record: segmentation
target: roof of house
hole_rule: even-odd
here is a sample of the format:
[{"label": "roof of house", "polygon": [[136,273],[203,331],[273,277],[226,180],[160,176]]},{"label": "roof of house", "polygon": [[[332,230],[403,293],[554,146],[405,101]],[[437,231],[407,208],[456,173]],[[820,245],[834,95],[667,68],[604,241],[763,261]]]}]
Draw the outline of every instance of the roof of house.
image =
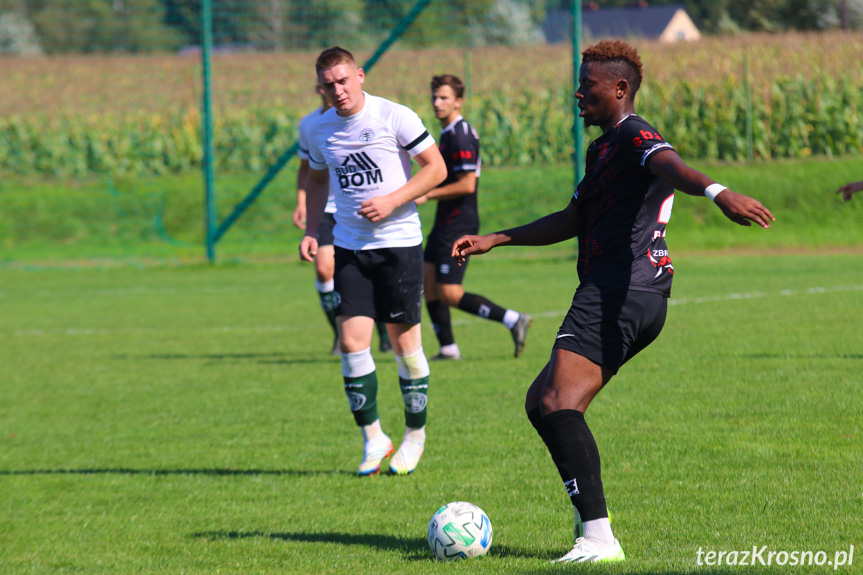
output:
[{"label": "roof of house", "polygon": [[[682,5],[663,5],[661,6],[606,8],[594,10],[582,10],[582,25],[585,33],[592,37],[616,37],[621,38],[634,37],[659,38],[679,9],[684,9]],[[570,37],[571,15],[567,10],[549,11],[543,28],[549,43],[564,41]]]},{"label": "roof of house", "polygon": [[662,5],[664,6],[630,7],[612,8],[596,10],[586,10],[582,12],[582,26],[594,37],[635,37],[658,38],[666,28],[674,15],[683,6],[677,5]]}]

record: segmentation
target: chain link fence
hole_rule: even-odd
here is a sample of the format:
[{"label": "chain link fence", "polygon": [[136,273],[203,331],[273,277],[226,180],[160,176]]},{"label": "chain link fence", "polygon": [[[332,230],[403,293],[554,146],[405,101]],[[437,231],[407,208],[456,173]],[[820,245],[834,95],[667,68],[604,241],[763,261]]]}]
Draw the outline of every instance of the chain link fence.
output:
[{"label": "chain link fence", "polygon": [[[556,165],[574,161],[572,43],[550,43],[548,31],[559,29],[566,2],[523,0],[212,0],[214,163],[217,183],[242,173],[249,184],[233,195],[219,188],[220,222],[296,141],[298,120],[316,106],[313,64],[321,49],[337,44],[351,50],[364,63],[420,3],[425,8],[369,72],[365,86],[368,91],[416,109],[432,132],[438,128],[427,98],[431,75],[453,72],[467,84],[465,115],[481,134],[484,166]],[[0,174],[106,180],[105,204],[117,201],[131,184],[165,174],[178,175],[195,186],[194,192],[135,190],[147,195],[152,233],[197,239],[200,234],[202,143],[202,0],[0,0]],[[633,37],[646,67],[637,107],[686,158],[734,160],[863,154],[863,71],[855,63],[863,49],[860,33],[839,31],[821,34],[709,36],[689,45],[664,44]],[[21,195],[22,210],[41,209],[25,194]],[[250,229],[264,224],[249,217],[239,222]],[[294,186],[288,179],[278,182],[283,193]],[[290,194],[279,193],[278,201],[289,204]],[[81,204],[70,200],[69,212]],[[81,215],[82,229],[89,216]]]}]

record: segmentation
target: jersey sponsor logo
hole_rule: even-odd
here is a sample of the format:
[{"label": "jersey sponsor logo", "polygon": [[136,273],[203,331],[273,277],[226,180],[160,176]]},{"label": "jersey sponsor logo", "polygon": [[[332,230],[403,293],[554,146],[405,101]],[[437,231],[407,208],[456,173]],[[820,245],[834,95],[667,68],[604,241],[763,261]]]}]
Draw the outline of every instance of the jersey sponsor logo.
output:
[{"label": "jersey sponsor logo", "polygon": [[370,129],[365,129],[360,135],[360,140],[365,143],[372,141],[375,137],[375,132]]},{"label": "jersey sponsor logo", "polygon": [[659,250],[647,249],[647,256],[657,271],[653,279],[657,278],[665,271],[672,275],[674,274],[674,269],[667,249],[657,249]]},{"label": "jersey sponsor logo", "polygon": [[446,221],[446,225],[450,225],[453,221],[455,219],[462,214],[462,213],[461,209],[457,208],[453,210],[452,210],[447,217]]},{"label": "jersey sponsor logo", "polygon": [[335,171],[339,181],[340,188],[343,190],[349,187],[363,187],[375,184],[383,183],[382,172],[375,162],[370,158],[366,152],[360,152],[356,153],[348,154],[341,166],[336,168]]},{"label": "jersey sponsor logo", "polygon": [[640,137],[636,136],[633,140],[633,144],[637,147],[641,147],[644,141],[655,140],[663,140],[662,136],[656,132],[651,132],[644,130],[640,130]]}]

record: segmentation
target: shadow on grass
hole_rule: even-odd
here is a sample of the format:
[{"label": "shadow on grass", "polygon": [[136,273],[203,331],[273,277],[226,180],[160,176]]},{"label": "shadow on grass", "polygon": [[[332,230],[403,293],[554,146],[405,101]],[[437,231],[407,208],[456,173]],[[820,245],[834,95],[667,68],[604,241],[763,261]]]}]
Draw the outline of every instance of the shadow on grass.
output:
[{"label": "shadow on grass", "polygon": [[236,476],[294,476],[298,477],[336,475],[356,476],[356,472],[344,470],[274,470],[252,469],[226,469],[222,468],[200,469],[143,469],[121,468],[108,468],[102,469],[95,468],[91,469],[45,469],[23,470],[0,470],[0,476],[71,475],[95,475],[108,474],[165,476],[172,475]]},{"label": "shadow on grass", "polygon": [[[528,550],[493,543],[488,554],[489,558],[537,560],[541,565],[536,567],[515,568],[506,572],[515,575],[567,573],[645,575],[740,575],[740,568],[700,565],[693,564],[691,569],[652,567],[631,562],[600,564],[551,564],[553,560],[559,558],[561,553],[560,549]],[[332,543],[350,546],[362,546],[388,552],[399,552],[405,561],[438,563],[429,550],[425,539],[421,539],[381,534],[356,534],[337,532],[318,532],[208,531],[193,533],[191,537],[217,541],[222,540],[263,539],[307,543]],[[769,573],[769,568],[751,567],[746,573]],[[496,568],[489,571],[497,572]]]},{"label": "shadow on grass", "polygon": [[[426,540],[382,534],[355,534],[334,532],[328,533],[298,532],[275,532],[251,531],[247,532],[233,531],[210,531],[191,534],[192,537],[212,540],[233,540],[259,538],[309,543],[331,543],[369,547],[385,551],[401,552],[405,559],[411,561],[436,561],[429,550]],[[550,559],[551,555],[534,553],[511,547],[494,544],[489,552],[489,557],[517,557],[533,559]]]},{"label": "shadow on grass", "polygon": [[125,354],[111,356],[116,360],[196,360],[219,361],[231,361],[254,360],[262,364],[284,364],[288,365],[299,364],[332,363],[335,359],[330,355],[317,357],[312,356],[294,357],[287,356],[279,351],[271,353],[225,353],[203,354],[170,354],[172,353],[139,355]]}]

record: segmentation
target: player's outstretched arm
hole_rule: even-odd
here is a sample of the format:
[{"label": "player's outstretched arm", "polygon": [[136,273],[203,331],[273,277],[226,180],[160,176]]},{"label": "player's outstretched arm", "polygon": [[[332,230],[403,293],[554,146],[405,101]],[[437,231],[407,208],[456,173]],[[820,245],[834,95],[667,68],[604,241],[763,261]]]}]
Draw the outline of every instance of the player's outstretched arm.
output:
[{"label": "player's outstretched arm", "polygon": [[505,245],[538,246],[555,244],[575,237],[578,233],[575,204],[571,202],[565,209],[548,215],[528,224],[507,230],[484,235],[466,235],[461,237],[454,242],[451,255],[461,265],[468,256],[484,254],[496,247]]},{"label": "player's outstretched arm", "polygon": [[836,193],[842,195],[845,202],[849,202],[853,194],[862,190],[863,190],[863,181],[856,182],[850,182],[842,186],[838,189]]},{"label": "player's outstretched arm", "polygon": [[[648,168],[676,189],[693,196],[699,196],[706,195],[706,190],[716,184],[708,176],[686,165],[677,153],[673,150],[668,149],[656,153],[650,161]],[[740,225],[749,226],[754,222],[766,230],[775,219],[768,209],[757,200],[748,196],[734,192],[724,186],[718,185],[717,189],[723,189],[713,196],[714,201],[729,219]]]},{"label": "player's outstretched arm", "polygon": [[472,194],[476,192],[476,183],[477,179],[475,171],[461,171],[456,173],[456,180],[450,184],[438,186],[425,195],[421,196],[415,200],[416,204],[420,205],[430,200],[448,200],[457,198]]},{"label": "player's outstretched arm", "polygon": [[321,170],[310,169],[306,184],[306,194],[307,218],[305,234],[299,247],[299,253],[302,261],[313,262],[316,255],[318,246],[317,237],[317,229],[323,217],[327,200],[329,185],[329,173],[327,169]]}]

